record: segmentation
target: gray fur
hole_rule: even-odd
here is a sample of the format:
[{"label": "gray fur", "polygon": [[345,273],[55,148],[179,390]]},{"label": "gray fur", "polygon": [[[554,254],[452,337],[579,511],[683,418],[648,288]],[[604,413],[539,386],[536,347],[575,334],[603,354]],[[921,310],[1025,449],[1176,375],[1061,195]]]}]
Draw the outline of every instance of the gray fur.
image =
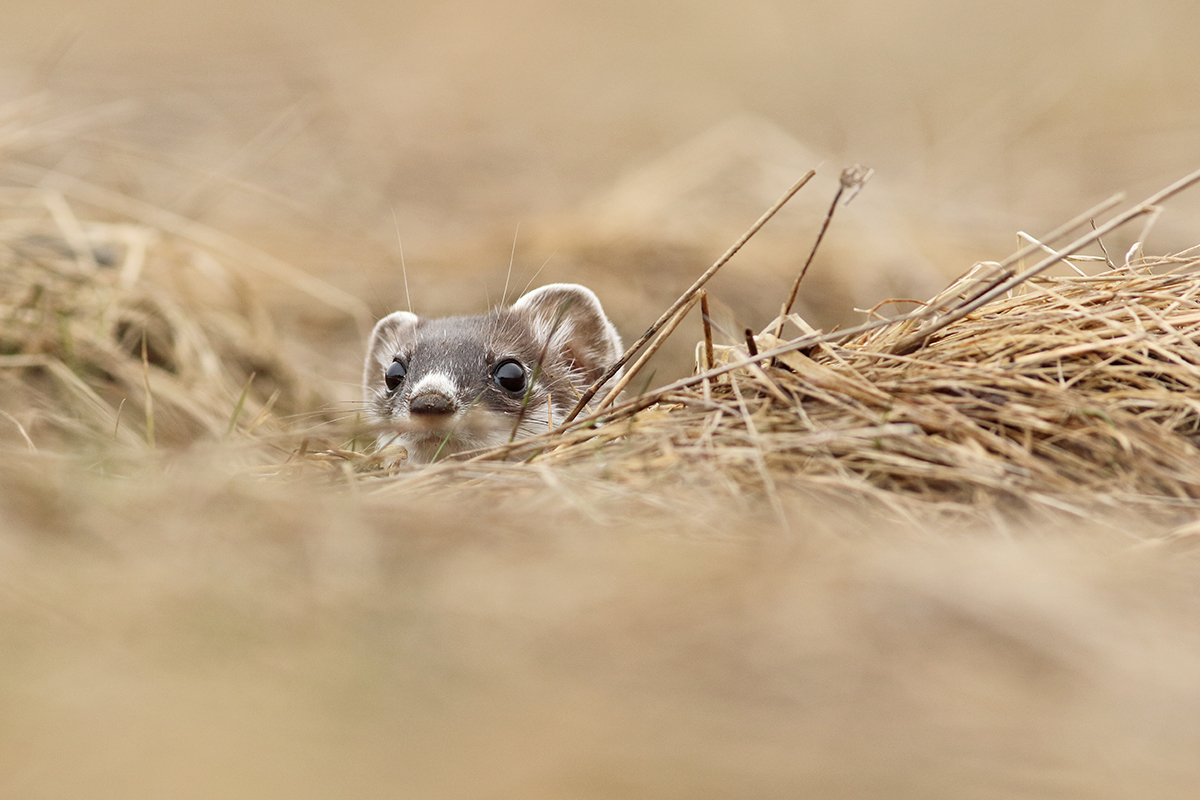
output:
[{"label": "gray fur", "polygon": [[[378,321],[371,335],[364,368],[363,395],[369,421],[385,429],[377,438],[378,446],[401,445],[407,449],[410,463],[425,463],[455,452],[504,443],[542,432],[559,423],[574,406],[582,392],[620,357],[623,351],[621,340],[593,292],[577,284],[551,284],[527,293],[508,308],[477,315],[424,320],[408,312],[395,312]],[[493,369],[510,358],[524,367],[527,389],[518,396],[500,389],[493,379]],[[408,372],[392,392],[387,389],[385,373],[397,358]],[[448,409],[447,413],[418,413],[431,408]],[[419,397],[416,413],[412,413],[412,402]]]}]

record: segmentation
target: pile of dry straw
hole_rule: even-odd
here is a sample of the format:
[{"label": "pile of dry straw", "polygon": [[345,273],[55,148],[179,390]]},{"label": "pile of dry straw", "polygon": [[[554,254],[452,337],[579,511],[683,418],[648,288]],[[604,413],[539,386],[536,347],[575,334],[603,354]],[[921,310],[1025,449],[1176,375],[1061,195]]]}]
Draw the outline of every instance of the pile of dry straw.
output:
[{"label": "pile of dry straw", "polygon": [[265,312],[246,283],[205,249],[144,221],[82,221],[62,191],[36,186],[0,189],[0,414],[4,440],[21,440],[29,450],[64,450],[109,455],[142,455],[158,446],[178,446],[198,442],[285,434],[284,415],[307,409],[318,399],[291,366]]},{"label": "pile of dry straw", "polygon": [[[515,470],[487,466],[486,460],[521,457],[529,464],[588,465],[624,482],[712,480],[736,492],[762,492],[777,507],[780,484],[895,510],[1010,511],[1032,508],[1058,509],[1086,516],[1099,507],[1144,505],[1166,514],[1200,500],[1200,257],[1146,258],[1131,251],[1123,263],[1078,253],[1121,225],[1153,212],[1163,200],[1200,179],[1196,173],[1098,226],[1093,218],[1116,204],[1115,197],[1001,263],[980,264],[917,310],[890,319],[876,318],[852,330],[821,334],[794,315],[783,315],[743,346],[698,345],[698,374],[545,434],[442,467],[442,476],[461,478],[512,477]],[[703,277],[638,343],[665,336],[702,295]],[[1057,250],[1050,246],[1091,222],[1089,232]],[[390,480],[433,483],[441,477],[401,475]],[[1051,278],[1049,268],[1064,264],[1071,274]],[[849,188],[863,178],[848,171],[843,182]]]},{"label": "pile of dry straw", "polygon": [[[334,465],[337,472],[378,487],[544,483],[549,465],[577,468],[605,482],[648,488],[660,480],[715,481],[742,495],[764,495],[776,505],[781,484],[856,498],[890,507],[1068,508],[1138,503],[1167,511],[1200,502],[1200,257],[1094,259],[1076,254],[1200,178],[1195,174],[1055,250],[1053,246],[1115,204],[1094,209],[1002,263],[978,265],[934,299],[892,319],[877,317],[852,330],[821,333],[786,311],[765,331],[735,346],[698,345],[697,375],[613,405],[613,397],[553,432],[422,470],[384,469],[384,458],[359,451],[347,414],[341,427],[284,417],[314,407],[313,382],[296,375],[251,293],[206,248],[145,221],[79,221],[63,193],[42,188],[6,189],[0,218],[0,381],[4,383],[3,423],[30,448],[79,443],[140,449],[205,440],[255,438],[278,476]],[[629,350],[654,349],[704,297],[701,286],[801,185],[800,181]],[[865,176],[847,171],[843,188],[855,188]],[[1048,268],[1064,264],[1073,274],[1050,278]]]},{"label": "pile of dry straw", "polygon": [[[904,355],[894,351],[905,335],[905,323],[886,326],[846,341],[782,354],[771,363],[747,365],[661,396],[657,410],[623,423],[629,432],[608,456],[626,469],[686,471],[698,465],[714,466],[770,489],[780,475],[799,476],[833,490],[849,489],[876,495],[900,492],[939,502],[1149,502],[1158,505],[1200,497],[1200,280],[1194,259],[1163,259],[1112,268],[1099,275],[1029,279],[1020,293],[990,302]],[[613,422],[541,457],[561,461],[593,458],[592,436],[603,438]],[[726,348],[723,359],[741,362],[749,355],[745,348]],[[768,332],[755,338],[759,351],[781,344]],[[942,303],[959,297],[953,290],[939,298]]]}]

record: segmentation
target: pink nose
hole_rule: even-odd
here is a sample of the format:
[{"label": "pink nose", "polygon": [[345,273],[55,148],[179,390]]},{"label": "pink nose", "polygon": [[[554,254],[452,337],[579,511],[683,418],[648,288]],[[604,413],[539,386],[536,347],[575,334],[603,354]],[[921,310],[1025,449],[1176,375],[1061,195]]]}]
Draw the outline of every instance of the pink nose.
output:
[{"label": "pink nose", "polygon": [[440,393],[430,392],[413,397],[410,402],[410,413],[422,415],[442,415],[454,413],[454,405],[451,399]]}]

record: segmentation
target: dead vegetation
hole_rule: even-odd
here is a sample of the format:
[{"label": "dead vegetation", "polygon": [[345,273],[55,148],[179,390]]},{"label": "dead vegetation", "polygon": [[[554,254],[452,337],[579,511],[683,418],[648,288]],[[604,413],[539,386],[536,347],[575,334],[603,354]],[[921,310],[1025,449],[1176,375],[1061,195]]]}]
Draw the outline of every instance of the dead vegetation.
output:
[{"label": "dead vegetation", "polygon": [[[12,796],[193,797],[747,797],[1070,797],[1192,796],[1198,715],[1194,516],[1200,493],[1200,258],[1123,258],[1056,242],[1093,218],[1091,213],[1003,263],[978,265],[936,297],[889,318],[878,308],[856,329],[820,332],[786,310],[761,333],[698,342],[696,375],[647,391],[638,350],[707,330],[705,280],[738,252],[736,244],[667,309],[627,355],[628,389],[553,432],[418,470],[362,448],[353,409],[336,408],[273,326],[240,267],[250,260],[283,282],[296,274],[202,227],[73,180],[17,166],[0,196],[0,424],[7,457],[0,467],[0,707],[0,752],[23,754],[0,784]],[[1095,232],[1137,217],[1150,202],[1096,224]]]},{"label": "dead vegetation", "polygon": [[[976,261],[1004,256],[1018,227],[1037,235],[1119,186],[1138,200],[1196,164],[1195,3],[1042,4],[1031,15],[1003,4],[615,3],[146,2],[7,3],[0,62],[0,660],[0,797],[24,800],[391,800],[794,800],[1191,800],[1200,785],[1200,533],[1193,493],[1191,259],[1140,258],[1197,244],[1198,190],[1170,199],[1148,239],[1134,220],[1071,260],[1029,276],[1049,252],[1036,246],[1004,268],[985,264],[933,305],[897,303],[855,316],[887,296],[928,301]],[[822,162],[821,172],[704,288],[717,326],[710,375],[659,393],[656,382],[682,377],[703,333],[700,299],[604,415],[505,452],[413,470],[360,448],[350,399],[363,345],[346,319],[403,307],[398,233],[420,313],[462,313],[498,299],[519,221],[514,278],[588,283],[632,342],[792,180]],[[836,215],[797,295],[798,319],[771,326],[818,233],[843,160],[864,157],[879,173]],[[1058,252],[1120,212],[1113,206],[1084,212],[1079,232],[1038,239]],[[1023,279],[921,340],[969,297]],[[720,122],[734,108],[767,115]]]},{"label": "dead vegetation", "polygon": [[[1037,510],[1092,518],[1136,508],[1171,521],[1200,502],[1200,271],[1200,260],[1190,253],[1150,259],[1133,250],[1118,264],[1103,250],[1103,234],[1158,209],[1160,203],[1198,178],[1194,175],[1099,224],[1094,217],[1116,203],[1094,209],[1001,263],[979,264],[937,296],[889,319],[875,309],[865,324],[847,331],[819,332],[795,314],[783,315],[743,345],[697,344],[697,374],[612,406],[612,395],[588,416],[546,434],[419,472],[402,472],[385,480],[423,491],[466,482],[497,488],[544,480],[546,466],[575,469],[633,489],[716,482],[736,495],[766,496],[778,510],[781,485],[911,516],[986,517]],[[628,360],[644,345],[652,352],[702,297],[704,282],[737,251],[746,236],[708,270],[629,350]],[[389,456],[326,451],[315,458],[349,459],[375,477]],[[746,234],[751,235],[803,184],[802,180]],[[1056,243],[1090,222],[1092,229],[1059,250]],[[634,385],[641,360],[626,375],[626,385]],[[518,465],[492,463],[498,458],[523,461]],[[1055,265],[1065,274],[1046,274]]]},{"label": "dead vegetation", "polygon": [[[246,283],[192,236],[134,221],[82,222],[61,192],[38,187],[8,188],[0,224],[4,315],[0,354],[9,431],[30,449],[86,443],[111,453],[234,438],[258,448],[259,472],[280,477],[327,466],[356,482],[453,492],[455,486],[545,486],[548,465],[589,476],[594,491],[657,491],[672,483],[718,483],[734,495],[766,496],[781,515],[780,486],[857,499],[865,505],[911,515],[989,516],[1038,508],[1089,517],[1101,509],[1141,507],[1169,517],[1200,499],[1200,259],[1188,254],[1152,259],[1133,252],[1116,264],[1103,249],[1103,234],[1146,214],[1194,180],[1195,175],[1098,225],[1094,217],[1116,203],[1103,204],[1001,263],[978,265],[936,297],[890,318],[873,309],[866,324],[844,331],[818,332],[789,310],[800,286],[801,271],[778,319],[742,344],[713,345],[707,317],[695,375],[655,390],[613,392],[555,431],[423,470],[406,469],[393,453],[367,453],[357,442],[353,412],[310,416],[322,406],[317,381],[299,374]],[[693,309],[706,307],[704,285],[812,176],[794,185],[629,348],[623,387],[637,386],[640,368]],[[858,192],[868,173],[847,171],[842,188]],[[1054,246],[1088,222],[1093,229],[1059,251]],[[838,205],[836,197],[813,247],[814,253]],[[1050,276],[1046,270],[1062,263],[1067,274]],[[1082,254],[1094,242],[1104,255]]]},{"label": "dead vegetation", "polygon": [[312,380],[303,380],[248,283],[205,249],[167,231],[131,220],[110,223],[78,219],[62,192],[37,187],[5,188],[0,198],[0,376],[4,389],[7,439],[19,434],[30,449],[105,451],[133,455],[163,445],[181,447],[198,441],[279,435],[289,428],[286,418],[319,409],[324,403]]},{"label": "dead vegetation", "polygon": [[[257,451],[258,472],[279,477],[328,468],[356,483],[388,491],[450,492],[469,485],[499,488],[554,485],[548,466],[589,484],[592,493],[658,491],[673,484],[718,484],[741,503],[765,496],[782,517],[781,487],[843,498],[908,516],[976,516],[1049,509],[1086,517],[1136,507],[1170,518],[1200,501],[1200,260],[1190,254],[1150,259],[1133,250],[1117,264],[1104,248],[1104,235],[1157,210],[1197,178],[1191,176],[1123,212],[1107,201],[1000,263],[979,264],[932,300],[880,306],[855,328],[821,333],[789,310],[842,196],[859,192],[870,172],[848,170],[778,318],[756,336],[725,333],[736,344],[714,345],[707,315],[694,376],[648,391],[639,375],[648,355],[687,327],[679,323],[707,303],[704,286],[813,176],[805,175],[673,303],[625,353],[624,396],[582,397],[576,411],[588,414],[543,435],[418,471],[360,446],[353,411],[331,412],[313,376],[301,375],[246,281],[228,265],[243,253],[212,231],[76,181],[10,163],[5,173],[32,179],[29,186],[4,189],[0,243],[3,314],[0,354],[8,437],[32,450],[89,446],[91,452],[134,455],[159,446],[235,440]],[[305,277],[296,288],[320,296],[320,282]],[[106,223],[76,216],[82,201],[98,216]],[[290,280],[297,272],[274,264],[273,277]],[[349,302],[334,292],[330,301],[342,308]]]},{"label": "dead vegetation", "polygon": [[[632,430],[609,457],[617,472],[633,467],[649,473],[671,466],[678,472],[700,462],[745,476],[746,482],[768,486],[774,475],[811,478],[832,489],[867,493],[879,500],[898,494],[936,503],[1003,504],[1014,509],[1025,503],[1126,506],[1130,503],[1172,508],[1191,504],[1200,497],[1197,438],[1200,433],[1200,322],[1198,261],[1188,258],[1144,260],[1095,275],[1030,278],[1019,294],[991,302],[903,356],[891,352],[906,334],[904,324],[884,327],[840,343],[783,352],[770,363],[746,365],[664,395],[646,419],[631,418]],[[569,446],[545,451],[544,459],[561,462],[592,458],[597,448],[581,434]],[[718,363],[743,362],[750,356],[745,347],[718,348]],[[787,346],[766,332],[755,337],[760,353]],[[958,287],[932,303],[942,307],[961,296]]]}]

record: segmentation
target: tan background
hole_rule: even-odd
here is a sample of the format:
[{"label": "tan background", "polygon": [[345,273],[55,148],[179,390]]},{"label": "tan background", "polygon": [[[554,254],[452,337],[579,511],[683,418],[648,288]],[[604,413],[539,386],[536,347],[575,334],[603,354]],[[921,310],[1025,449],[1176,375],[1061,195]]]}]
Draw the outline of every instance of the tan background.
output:
[{"label": "tan background", "polygon": [[[25,158],[110,186],[233,233],[368,300],[376,314],[405,305],[396,232],[403,238],[413,304],[420,313],[478,311],[501,294],[512,257],[514,286],[522,286],[544,264],[537,281],[582,280],[595,286],[626,336],[633,336],[806,168],[820,166],[822,176],[730,266],[715,288],[738,325],[765,325],[807,251],[841,166],[858,161],[877,170],[867,192],[839,218],[802,297],[803,312],[822,325],[853,319],[854,310],[893,296],[925,296],[978,259],[1003,257],[1016,245],[1016,231],[1043,232],[1120,189],[1136,200],[1200,164],[1200,71],[1193,53],[1198,21],[1188,2],[799,2],[363,2],[89,2],[8,0],[0,36],[0,91],[10,100],[47,90],[55,114],[89,111],[65,141],[28,152]],[[311,308],[298,314],[297,335],[311,333],[332,377],[353,388],[358,333]],[[1148,250],[1174,251],[1196,243],[1197,197],[1184,197],[1159,221]],[[686,347],[677,345],[667,372],[685,369]],[[1121,252],[1137,237],[1133,231],[1109,245]]]}]

